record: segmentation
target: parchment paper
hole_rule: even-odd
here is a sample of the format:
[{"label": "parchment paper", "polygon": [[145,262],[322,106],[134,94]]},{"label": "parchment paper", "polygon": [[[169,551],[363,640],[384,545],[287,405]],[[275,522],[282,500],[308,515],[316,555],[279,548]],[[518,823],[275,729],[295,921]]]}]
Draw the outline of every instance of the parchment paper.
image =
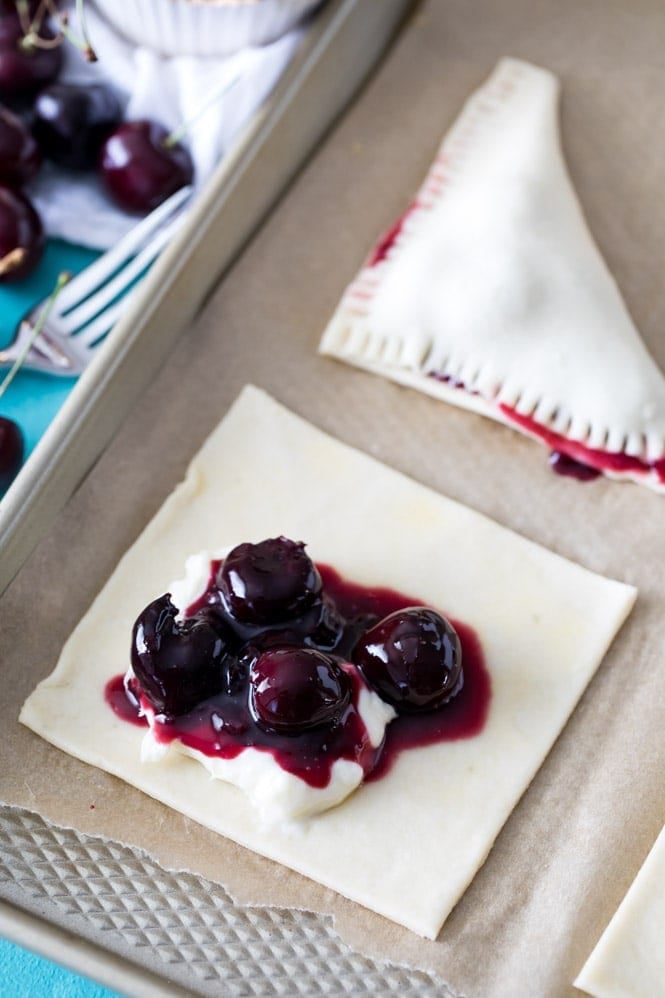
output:
[{"label": "parchment paper", "polygon": [[[665,747],[662,736],[665,677],[664,500],[646,489],[602,480],[584,484],[554,476],[547,468],[545,449],[510,430],[315,354],[321,331],[376,235],[393,220],[415,191],[444,132],[465,99],[504,54],[525,58],[559,73],[563,83],[563,139],[569,166],[595,235],[655,358],[665,367],[665,229],[663,112],[665,11],[658,2],[602,2],[433,0],[420,6],[377,74],[305,170],[131,413],[113,443],[2,599],[0,799],[37,811],[49,820],[146,849],[168,868],[186,868],[224,884],[238,900],[332,912],[342,936],[361,951],[438,973],[458,992],[482,997],[572,994],[572,981],[631,882],[665,820]],[[569,558],[640,588],[637,606],[540,772],[505,827],[485,865],[433,944],[197,827],[116,781],[63,755],[17,724],[19,706],[38,680],[53,669],[60,647],[118,560],[182,475],[192,455],[246,381],[252,381],[320,427]]]}]

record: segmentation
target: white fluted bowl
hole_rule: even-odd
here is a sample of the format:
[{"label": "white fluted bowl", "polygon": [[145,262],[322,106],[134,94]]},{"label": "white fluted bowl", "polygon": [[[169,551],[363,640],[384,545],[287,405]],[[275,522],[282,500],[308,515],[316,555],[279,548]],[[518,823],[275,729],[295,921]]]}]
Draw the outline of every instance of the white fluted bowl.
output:
[{"label": "white fluted bowl", "polygon": [[167,55],[219,56],[228,55],[247,46],[268,44],[287,32],[311,10],[320,4],[321,0],[121,0],[95,0],[95,5],[109,23],[134,43],[151,47]]}]

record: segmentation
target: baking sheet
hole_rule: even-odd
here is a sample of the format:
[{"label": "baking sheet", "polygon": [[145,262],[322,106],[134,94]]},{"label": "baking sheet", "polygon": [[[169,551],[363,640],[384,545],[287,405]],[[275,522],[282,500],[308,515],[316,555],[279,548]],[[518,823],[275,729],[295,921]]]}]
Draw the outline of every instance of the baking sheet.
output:
[{"label": "baking sheet", "polygon": [[[1,690],[0,796],[53,821],[143,849],[167,867],[186,868],[223,885],[240,901],[298,907],[334,916],[336,929],[355,950],[438,974],[460,995],[564,995],[631,882],[663,823],[665,745],[659,737],[665,678],[663,498],[639,487],[600,480],[585,484],[556,477],[547,469],[545,449],[505,428],[316,355],[319,337],[347,281],[352,277],[377,234],[401,211],[418,185],[444,132],[466,97],[505,53],[530,60],[560,74],[563,84],[563,139],[570,170],[596,238],[657,361],[665,367],[663,260],[665,245],[661,103],[665,74],[661,50],[665,12],[656,2],[567,4],[510,0],[503,4],[431,1],[420,6],[379,71],[317,154],[130,413],[113,442],[1,600],[3,675],[13,677]],[[117,561],[184,472],[190,458],[246,381],[253,381],[319,427],[595,571],[635,584],[640,592],[636,608],[539,774],[506,825],[485,865],[433,944],[427,942],[205,832],[102,774],[74,762],[19,728],[15,720],[21,701],[53,667],[59,648]],[[313,975],[286,950],[282,972]],[[435,988],[423,978],[416,987]]]},{"label": "baking sheet", "polygon": [[213,176],[191,206],[186,221],[152,267],[130,305],[102,345],[0,503],[0,594],[106,445],[126,413],[159,368],[172,345],[190,321],[217,280],[235,258],[333,120],[339,114],[382,53],[412,0],[382,0],[381,5],[367,5],[358,0],[328,0],[311,20],[300,45],[274,89],[229,149]]},{"label": "baking sheet", "polygon": [[136,998],[187,998],[187,993],[182,988],[169,984],[165,979],[95,946],[69,931],[55,926],[4,901],[0,905],[0,933],[2,937],[16,943],[45,958],[61,964],[107,987]]}]

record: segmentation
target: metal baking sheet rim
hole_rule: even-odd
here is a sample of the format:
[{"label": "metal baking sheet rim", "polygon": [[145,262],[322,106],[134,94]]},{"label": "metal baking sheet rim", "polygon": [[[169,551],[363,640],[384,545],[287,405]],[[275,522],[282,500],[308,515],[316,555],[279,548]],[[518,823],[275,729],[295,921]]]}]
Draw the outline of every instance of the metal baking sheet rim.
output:
[{"label": "metal baking sheet rim", "polygon": [[44,958],[57,963],[106,987],[123,994],[131,995],[135,998],[186,998],[190,993],[145,969],[133,964],[112,953],[6,901],[0,899],[0,936]]},{"label": "metal baking sheet rim", "polygon": [[330,0],[315,17],[298,52],[275,89],[194,203],[186,224],[156,262],[129,309],[106,340],[89,369],[81,377],[44,436],[0,504],[0,594],[4,591],[122,422],[123,417],[218,280],[230,266],[332,122],[351,99],[383,53],[414,0],[384,0],[378,5],[355,0]]}]

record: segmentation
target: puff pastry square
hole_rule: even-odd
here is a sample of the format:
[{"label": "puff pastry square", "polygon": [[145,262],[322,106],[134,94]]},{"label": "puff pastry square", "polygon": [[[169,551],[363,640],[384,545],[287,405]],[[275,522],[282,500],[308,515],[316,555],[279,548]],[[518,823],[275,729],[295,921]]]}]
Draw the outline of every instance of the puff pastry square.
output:
[{"label": "puff pastry square", "polygon": [[545,442],[552,450],[611,477],[634,480],[665,491],[665,379],[648,352],[589,231],[563,160],[557,117],[559,83],[552,73],[516,59],[504,59],[466,105],[446,137],[420,190],[404,214],[381,239],[345,293],[322,338],[321,351],[495,419]]},{"label": "puff pastry square", "polygon": [[665,927],[665,827],[663,829],[634,881],[575,982],[575,986],[596,998],[655,998],[665,994],[665,949],[663,943],[663,934]]},{"label": "puff pastry square", "polygon": [[[634,588],[596,576],[322,433],[253,387],[247,387],[192,462],[188,474],[125,556],[67,643],[56,668],[25,703],[20,719],[38,734],[83,761],[98,766],[198,822],[329,887],[424,936],[433,938],[485,859],[499,831],[540,766],[633,604]],[[139,762],[144,729],[119,720],[104,701],[104,684],[127,666],[132,625],[139,611],[177,577],[190,553],[281,534],[306,541],[310,555],[362,585],[386,586],[408,594],[473,627],[481,643],[493,687],[487,720],[479,735],[404,752],[384,778],[364,785],[341,805],[293,828],[264,828],[241,790],[210,778],[199,762],[177,755],[167,767]]]}]

